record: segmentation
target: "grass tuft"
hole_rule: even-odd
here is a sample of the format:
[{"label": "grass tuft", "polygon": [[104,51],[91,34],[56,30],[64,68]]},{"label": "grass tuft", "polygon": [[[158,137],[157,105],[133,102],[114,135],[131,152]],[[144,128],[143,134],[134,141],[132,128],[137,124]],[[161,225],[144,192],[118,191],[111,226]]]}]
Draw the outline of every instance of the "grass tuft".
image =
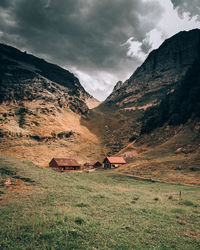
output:
[{"label": "grass tuft", "polygon": [[180,208],[175,208],[171,209],[171,212],[173,213],[184,214],[185,212],[185,210]]},{"label": "grass tuft", "polygon": [[83,207],[81,208],[85,207],[89,207],[89,205],[84,203],[79,203],[75,205],[77,206],[75,207]]},{"label": "grass tuft", "polygon": [[189,200],[184,200],[178,203],[181,205],[182,205],[194,207],[198,207],[199,205],[198,204],[193,202]]}]

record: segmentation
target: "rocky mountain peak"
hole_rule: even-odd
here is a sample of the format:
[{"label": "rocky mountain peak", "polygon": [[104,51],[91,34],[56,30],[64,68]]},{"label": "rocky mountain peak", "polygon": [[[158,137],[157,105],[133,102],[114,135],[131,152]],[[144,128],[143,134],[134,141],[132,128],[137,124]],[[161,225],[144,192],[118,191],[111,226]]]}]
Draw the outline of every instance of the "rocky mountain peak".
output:
[{"label": "rocky mountain peak", "polygon": [[114,91],[118,91],[116,90],[120,89],[123,84],[123,82],[122,81],[118,81],[115,86],[113,90]]}]

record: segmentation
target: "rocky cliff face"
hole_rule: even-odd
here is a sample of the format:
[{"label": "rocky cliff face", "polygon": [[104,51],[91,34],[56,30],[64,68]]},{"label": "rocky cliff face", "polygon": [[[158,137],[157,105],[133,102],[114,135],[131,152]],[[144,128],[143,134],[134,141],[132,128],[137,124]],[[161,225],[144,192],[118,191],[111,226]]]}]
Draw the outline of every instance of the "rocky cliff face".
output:
[{"label": "rocky cliff face", "polygon": [[30,55],[25,52],[24,53],[12,47],[6,45],[0,44],[0,102],[20,101],[24,100],[29,101],[38,100],[42,100],[45,102],[52,102],[56,105],[62,108],[63,107],[70,108],[74,113],[85,114],[89,111],[85,101],[92,98],[84,89],[77,78],[73,74],[66,70],[65,70],[58,66],[47,62],[32,55]]},{"label": "rocky cliff face", "polygon": [[129,79],[122,84],[116,86],[110,96],[106,99],[106,103],[113,103],[120,107],[132,109],[145,109],[148,107],[159,103],[162,98],[168,93],[173,91],[178,82],[182,80],[187,71],[197,58],[199,56],[196,52],[200,45],[200,32],[199,28],[194,30],[181,32],[163,42],[163,43],[158,49],[151,52],[145,61],[135,72]]}]

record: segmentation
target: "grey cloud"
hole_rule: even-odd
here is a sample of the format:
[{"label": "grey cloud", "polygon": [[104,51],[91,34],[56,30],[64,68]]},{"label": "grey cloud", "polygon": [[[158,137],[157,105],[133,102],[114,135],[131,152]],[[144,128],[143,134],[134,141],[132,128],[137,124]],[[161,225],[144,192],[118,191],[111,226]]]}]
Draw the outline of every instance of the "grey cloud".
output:
[{"label": "grey cloud", "polygon": [[149,52],[152,47],[152,44],[148,41],[144,40],[141,46],[141,50],[146,54]]},{"label": "grey cloud", "polygon": [[198,0],[171,0],[172,4],[173,4],[175,9],[177,9],[179,15],[182,17],[185,12],[189,13],[190,17],[192,18],[193,16],[197,16],[198,21],[200,21],[200,1]]},{"label": "grey cloud", "polygon": [[[37,55],[44,55],[53,62],[69,68],[76,67],[80,70],[88,73],[97,71],[106,71],[120,76],[120,72],[132,71],[138,62],[133,58],[127,58],[127,48],[124,46],[120,46],[132,36],[137,40],[141,42],[145,39],[147,33],[152,30],[162,15],[162,9],[156,0],[143,1],[139,0],[55,0],[15,0],[9,1],[1,0],[0,6],[4,7],[4,10],[13,22],[2,22],[0,25],[1,36],[0,37],[1,41],[33,53]],[[147,50],[147,45],[144,44],[144,50]],[[2,9],[0,7],[0,15]]]},{"label": "grey cloud", "polygon": [[[140,41],[144,39],[146,33],[154,27],[156,21],[159,17],[160,10],[159,6],[154,2],[143,3],[139,0],[100,0],[87,1],[79,0],[58,0],[54,1],[38,0],[39,1],[31,0],[17,0],[19,1],[12,0],[16,3],[10,6],[10,12],[16,23],[15,31],[8,26],[8,32],[13,33],[24,40],[24,46],[36,53],[45,53],[49,55],[60,63],[65,64],[75,64],[84,68],[94,68],[98,67],[103,69],[115,67],[126,54],[126,48],[119,46],[132,35]],[[155,16],[152,22],[151,16]]]}]

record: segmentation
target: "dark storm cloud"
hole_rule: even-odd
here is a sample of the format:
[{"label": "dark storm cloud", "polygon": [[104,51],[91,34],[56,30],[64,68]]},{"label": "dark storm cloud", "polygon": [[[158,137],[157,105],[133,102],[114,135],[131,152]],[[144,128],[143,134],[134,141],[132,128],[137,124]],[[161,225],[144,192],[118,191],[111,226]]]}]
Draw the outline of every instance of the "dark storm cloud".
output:
[{"label": "dark storm cloud", "polygon": [[178,12],[181,17],[183,14],[184,13],[189,13],[190,17],[197,16],[197,20],[200,21],[200,1],[198,0],[171,0],[172,4],[173,4],[175,9],[177,9]]},{"label": "dark storm cloud", "polygon": [[1,0],[0,3],[0,7],[5,8],[6,8],[10,5],[10,1],[8,0]]},{"label": "dark storm cloud", "polygon": [[133,35],[136,40],[141,41],[145,38],[147,32],[151,31],[161,14],[161,8],[156,1],[126,0],[66,0],[17,0],[9,1],[1,0],[0,6],[5,7],[1,12],[1,19],[8,19],[0,25],[1,31],[1,40],[19,47],[24,48],[38,54],[47,55],[51,59],[56,62],[63,65],[75,66],[83,70],[94,70],[98,69],[114,71],[119,69],[123,64],[130,64],[130,58],[126,59],[127,47],[120,45]]}]

